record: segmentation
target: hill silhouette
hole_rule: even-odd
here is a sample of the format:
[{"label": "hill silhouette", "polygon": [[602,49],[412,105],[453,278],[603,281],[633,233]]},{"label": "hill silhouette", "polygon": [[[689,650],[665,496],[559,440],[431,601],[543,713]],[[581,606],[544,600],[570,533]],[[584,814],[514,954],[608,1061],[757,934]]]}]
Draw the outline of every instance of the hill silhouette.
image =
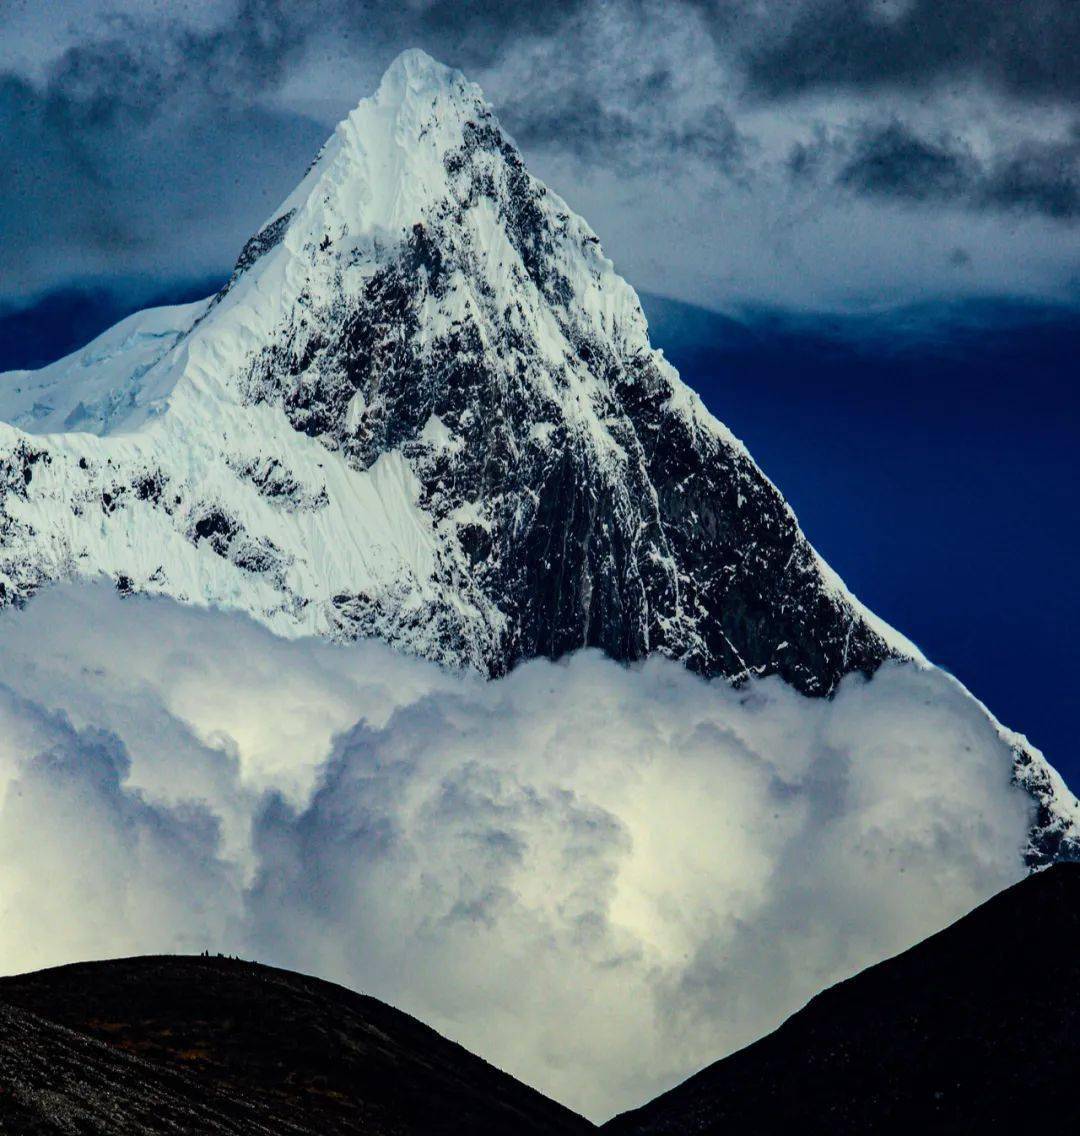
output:
[{"label": "hill silhouette", "polygon": [[601,1129],[609,1136],[651,1136],[655,1134],[932,1132],[1033,1131],[1047,1122],[1060,1132],[1080,1127],[1080,1096],[1075,1085],[1080,1066],[1080,864],[1060,863],[1005,890],[946,929],[901,954],[823,992],[769,1036],[707,1068],[640,1109],[613,1119]]},{"label": "hill silhouette", "polygon": [[403,1013],[375,999],[317,979],[253,963],[218,957],[162,956],[77,964],[0,980],[0,1131],[7,1133],[289,1133],[328,1136],[351,1133],[393,1136],[472,1134],[573,1134],[594,1131],[593,1125]]}]

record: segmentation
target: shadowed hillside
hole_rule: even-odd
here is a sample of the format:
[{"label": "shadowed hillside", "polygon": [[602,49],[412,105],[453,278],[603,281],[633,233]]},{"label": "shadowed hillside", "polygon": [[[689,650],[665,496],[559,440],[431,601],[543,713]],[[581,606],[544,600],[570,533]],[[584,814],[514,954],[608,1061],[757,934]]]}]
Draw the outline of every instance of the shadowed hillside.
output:
[{"label": "shadowed hillside", "polygon": [[[156,1136],[160,1133],[463,1136],[571,1136],[599,1129],[390,1006],[319,980],[239,960],[201,957],[148,957],[63,967],[0,981],[0,1133]],[[674,1090],[602,1127],[613,1136],[717,1134],[1028,1131],[1036,1124],[1072,1132],[1080,1121],[1080,997],[1080,865],[1069,863],[1028,878],[925,942],[821,994],[771,1035],[702,1071]]]},{"label": "shadowed hillside", "polygon": [[152,1134],[165,1133],[292,1133],[450,1136],[454,1134],[572,1134],[593,1131],[592,1125],[406,1015],[374,999],[316,979],[237,960],[200,957],[147,957],[67,966],[0,981],[0,1131],[6,1133]]},{"label": "shadowed hillside", "polygon": [[932,1132],[1033,1131],[1047,1125],[1060,1132],[1075,1131],[1080,1123],[1080,1094],[1075,1085],[1080,1066],[1080,865],[1066,862],[1022,881],[918,946],[822,993],[768,1037],[713,1065],[642,1108],[612,1120],[602,1130],[612,1136],[651,1136],[655,1134]]}]

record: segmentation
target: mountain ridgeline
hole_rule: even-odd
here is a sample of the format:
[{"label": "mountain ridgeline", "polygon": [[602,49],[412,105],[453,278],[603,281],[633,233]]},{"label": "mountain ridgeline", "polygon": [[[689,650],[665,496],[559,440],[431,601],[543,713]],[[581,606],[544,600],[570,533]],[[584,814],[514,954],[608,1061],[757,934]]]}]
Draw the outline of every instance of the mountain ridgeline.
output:
[{"label": "mountain ridgeline", "polygon": [[[497,676],[522,659],[593,646],[618,659],[635,659],[660,650],[708,674],[779,673],[807,693],[827,693],[853,668],[869,673],[889,652],[888,642],[823,582],[816,559],[782,499],[735,440],[716,428],[649,344],[637,299],[612,275],[592,233],[532,177],[482,101],[462,84],[454,107],[465,119],[440,153],[443,190],[354,291],[343,286],[341,258],[355,255],[346,226],[311,249],[325,300],[281,325],[245,375],[246,397],[282,407],[294,428],[331,446],[356,468],[367,470],[389,451],[402,452],[418,482],[418,500],[439,540],[439,585],[467,601],[455,611],[430,612],[441,630],[426,648],[437,657],[468,661]],[[360,593],[334,596],[332,617],[340,634],[384,633],[386,598]],[[435,101],[416,133],[448,129]]]},{"label": "mountain ridgeline", "polygon": [[[651,346],[638,298],[605,258],[591,229],[529,172],[475,85],[413,50],[392,64],[377,91],[340,124],[296,189],[244,247],[227,286],[204,302],[133,315],[80,352],[39,371],[0,376],[0,604],[23,603],[52,580],[107,575],[123,590],[242,610],[283,634],[379,638],[445,665],[473,667],[495,678],[522,660],[594,646],[625,662],[663,653],[708,676],[738,679],[777,674],[807,696],[829,696],[849,673],[871,675],[887,657],[927,665],[915,647],[861,606],[809,545],[787,504],[744,449]],[[1016,776],[1035,799],[1030,862],[1073,854],[1080,808],[1051,768],[1015,735]]]},{"label": "mountain ridgeline", "polygon": [[[233,594],[271,591],[272,603],[251,601],[252,614],[338,637],[378,635],[441,661],[499,675],[523,659],[593,645],[622,660],[660,651],[710,675],[780,674],[807,694],[827,694],[850,671],[872,672],[898,641],[857,607],[819,562],[784,501],[735,439],[714,420],[650,344],[637,296],[612,270],[590,229],[528,172],[476,87],[415,51],[398,60],[375,95],[340,126],[298,189],[242,251],[231,280],[209,303],[182,310],[174,333],[133,325],[117,351],[88,352],[118,369],[146,336],[156,343],[121,384],[77,400],[70,375],[9,420],[38,432],[65,424],[102,435],[176,435],[171,425],[196,398],[208,412],[201,432],[223,435],[215,495],[182,484],[165,459],[131,474],[105,444],[64,475],[98,490],[89,524],[120,529],[152,510],[211,563],[183,593],[188,599],[225,603],[223,574]],[[394,531],[361,570],[318,580],[318,543],[309,532],[331,501],[329,485],[308,486],[295,451],[340,465],[345,476],[381,472],[394,458],[405,488]],[[66,569],[101,571],[103,556],[89,552],[76,522],[61,558],[23,528],[5,541],[4,599],[15,600]],[[20,501],[45,493],[52,448],[23,440],[8,460],[9,527],[19,530]],[[291,430],[280,446],[259,430],[263,461],[253,463],[227,442],[224,406],[246,419],[284,418]],[[177,592],[168,558],[142,572],[133,558],[112,571],[131,590]],[[250,507],[253,495],[287,521],[272,527]],[[424,543],[424,564],[402,547],[404,535]],[[58,424],[53,395],[73,404]]]}]

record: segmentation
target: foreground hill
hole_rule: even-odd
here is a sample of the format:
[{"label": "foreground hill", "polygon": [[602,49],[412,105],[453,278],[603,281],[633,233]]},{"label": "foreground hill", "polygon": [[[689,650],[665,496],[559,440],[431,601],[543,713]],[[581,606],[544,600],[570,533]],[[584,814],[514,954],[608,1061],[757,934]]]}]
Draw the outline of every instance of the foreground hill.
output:
[{"label": "foreground hill", "polygon": [[[0,981],[0,1133],[147,1134],[170,1133],[391,1134],[405,1136],[574,1134],[598,1131],[593,1125],[388,1005],[319,980],[235,959],[148,957],[62,967]],[[615,1118],[601,1129],[612,1136],[719,1134],[1033,1131],[1033,1124],[1066,1133],[1080,1124],[1080,1097],[1073,1082],[1080,1067],[1080,864],[1065,863],[1030,877],[912,949],[825,992],[771,1035],[709,1068],[640,1109]]]},{"label": "foreground hill", "polygon": [[1075,1084],[1080,1065],[1080,864],[1059,864],[1008,889],[943,931],[910,950],[822,993],[768,1037],[713,1065],[642,1108],[611,1120],[602,1130],[610,1136],[741,1133],[984,1132],[1076,1131],[1080,1122],[1080,1097]]},{"label": "foreground hill", "polygon": [[316,979],[237,960],[197,957],[147,957],[67,966],[0,981],[0,1133],[78,1133],[82,1136],[174,1133],[417,1136],[571,1134],[595,1131],[592,1125],[406,1015],[374,999]]}]

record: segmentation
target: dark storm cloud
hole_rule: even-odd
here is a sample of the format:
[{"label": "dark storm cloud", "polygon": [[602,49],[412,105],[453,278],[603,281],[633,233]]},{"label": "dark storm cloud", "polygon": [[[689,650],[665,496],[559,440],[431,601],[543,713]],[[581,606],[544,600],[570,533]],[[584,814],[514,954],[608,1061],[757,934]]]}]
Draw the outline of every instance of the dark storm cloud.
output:
[{"label": "dark storm cloud", "polygon": [[548,0],[538,4],[522,3],[518,0],[437,0],[412,10],[396,5],[398,10],[385,20],[396,33],[411,31],[421,45],[428,39],[433,48],[445,53],[460,67],[485,66],[493,62],[508,42],[530,36],[549,37],[561,34],[568,26],[585,15],[590,6],[587,0]]},{"label": "dark storm cloud", "polygon": [[[179,24],[111,19],[107,36],[72,46],[54,61],[37,83],[11,72],[0,76],[0,161],[7,174],[0,182],[0,243],[7,253],[0,264],[0,292],[31,291],[42,270],[78,277],[109,269],[153,268],[156,253],[169,253],[165,275],[197,274],[235,254],[236,249],[175,245],[176,233],[217,214],[234,221],[238,209],[245,215],[232,244],[286,191],[326,133],[323,127],[258,102],[281,82],[301,49],[303,30],[285,19],[278,4],[244,0],[234,20],[221,28],[197,31]],[[220,228],[204,237],[208,245],[220,236]],[[246,194],[235,192],[242,175]]]},{"label": "dark storm cloud", "polygon": [[221,5],[221,20],[192,26],[163,14],[114,15],[89,23],[87,35],[48,63],[43,74],[32,79],[13,71],[0,74],[0,162],[8,174],[0,182],[0,293],[10,296],[34,292],[41,281],[116,272],[153,272],[173,277],[199,275],[227,267],[246,235],[295,183],[332,126],[289,111],[273,100],[313,44],[332,39],[355,54],[374,52],[385,62],[400,48],[426,39],[435,51],[440,41],[463,62],[489,61],[508,37],[552,33],[582,6],[579,2],[549,4],[537,15],[516,4],[435,4],[405,9],[335,0],[300,6],[276,0],[242,0],[236,8]]},{"label": "dark storm cloud", "polygon": [[558,101],[546,101],[538,106],[527,100],[512,103],[503,114],[505,122],[521,145],[561,145],[581,157],[600,151],[618,154],[627,148],[627,142],[635,134],[635,126],[629,113],[620,109],[607,109],[593,91],[578,87],[561,91]]},{"label": "dark storm cloud", "polygon": [[[1059,230],[1080,215],[1075,145],[1060,129],[1080,88],[1077,49],[1080,4],[978,0],[800,0],[769,6],[750,0],[558,0],[538,6],[495,0],[415,2],[403,5],[332,0],[297,5],[278,0],[204,0],[179,7],[133,0],[56,0],[75,26],[38,7],[0,2],[0,17],[20,15],[16,35],[0,43],[0,146],[0,300],[24,303],[44,289],[103,275],[179,280],[226,273],[242,243],[293,186],[337,120],[366,93],[399,50],[417,45],[480,82],[535,170],[592,220],[625,270],[642,286],[706,303],[711,279],[772,294],[779,282],[806,279],[785,250],[808,234],[797,263],[820,265],[824,291],[845,291],[853,277],[849,210],[853,193],[863,203],[919,201],[926,217],[1017,215],[1048,220]],[[1063,252],[1056,234],[1014,262],[1027,285],[1061,278]],[[934,132],[912,106],[927,107],[944,90],[950,99]],[[828,103],[817,129],[798,97],[811,90]],[[971,155],[974,123],[989,125],[975,160]],[[892,260],[880,237],[866,267]],[[798,223],[810,207],[821,222],[815,235]],[[911,247],[899,230],[892,247]],[[839,129],[840,122],[877,125]]]},{"label": "dark storm cloud", "polygon": [[748,142],[725,107],[717,101],[695,112],[693,118],[671,114],[671,74],[664,68],[639,76],[629,76],[619,92],[622,106],[606,105],[596,92],[583,85],[572,73],[545,99],[526,94],[501,108],[501,117],[522,147],[554,147],[586,161],[602,158],[619,169],[641,169],[662,160],[695,158],[703,160],[719,173],[738,174],[747,156]]},{"label": "dark storm cloud", "polygon": [[[1074,128],[1068,140],[1030,141],[1002,149],[986,161],[979,161],[962,141],[948,137],[926,138],[896,120],[884,126],[864,128],[854,146],[849,149],[834,142],[833,149],[845,155],[835,179],[838,184],[861,195],[921,203],[950,203],[975,211],[991,211],[1033,214],[1059,221],[1069,221],[1080,216],[1080,130]],[[816,154],[797,148],[788,162],[793,176],[801,176],[830,149],[829,141],[822,141]]]},{"label": "dark storm cloud", "polygon": [[[744,142],[727,111],[717,103],[691,120],[671,113],[670,75],[657,66],[629,69],[614,99],[601,104],[590,83],[590,63],[576,33],[597,9],[585,0],[567,0],[538,7],[505,2],[428,4],[404,7],[334,1],[298,6],[275,0],[243,0],[234,11],[222,6],[221,19],[192,26],[162,14],[102,18],[33,80],[14,72],[0,73],[0,161],[9,174],[0,184],[0,242],[8,254],[0,265],[0,295],[32,294],[43,281],[118,272],[191,277],[226,269],[245,238],[296,181],[334,123],[290,112],[277,95],[310,53],[324,51],[328,43],[377,74],[398,50],[416,43],[468,70],[493,64],[512,45],[565,41],[560,86],[544,88],[528,75],[506,111],[507,124],[527,144],[546,145],[621,169],[643,170],[670,156],[695,156],[728,172],[738,165]],[[332,98],[342,113],[364,88]]]},{"label": "dark storm cloud", "polygon": [[889,87],[924,89],[934,84],[973,80],[1018,98],[1069,102],[1080,97],[1080,6],[1073,0],[811,0],[794,8],[792,17],[781,24],[773,9],[773,26],[762,24],[762,40],[750,53],[746,72],[753,87],[767,96],[780,97],[812,89],[844,87],[873,90]]},{"label": "dark storm cloud", "polygon": [[1074,127],[1071,140],[1061,142],[1026,142],[1012,152],[1001,156],[995,161],[978,188],[977,199],[983,206],[1038,213],[1061,220],[1071,220],[1080,217],[1080,128]]},{"label": "dark storm cloud", "polygon": [[819,123],[812,128],[811,137],[796,142],[789,148],[784,164],[787,172],[793,183],[808,182],[818,178],[828,159],[836,153],[837,146],[830,138],[825,126]]},{"label": "dark storm cloud", "polygon": [[841,170],[838,180],[843,185],[860,193],[921,201],[954,199],[968,191],[978,168],[975,160],[956,143],[922,139],[900,123],[893,122],[881,128],[866,131],[858,142],[852,155]]},{"label": "dark storm cloud", "polygon": [[300,55],[311,22],[285,13],[290,9],[274,0],[243,0],[232,19],[211,30],[196,30],[174,22],[161,23],[117,17],[109,20],[108,35],[69,48],[51,68],[43,93],[49,122],[61,129],[89,129],[136,124],[180,111],[192,103],[211,103],[218,108],[241,105],[281,83],[291,62]]},{"label": "dark storm cloud", "polygon": [[693,154],[708,160],[717,168],[730,173],[736,173],[747,154],[749,141],[739,130],[731,116],[722,105],[714,103],[703,112],[699,120],[692,126],[685,126],[668,134],[673,151]]}]

